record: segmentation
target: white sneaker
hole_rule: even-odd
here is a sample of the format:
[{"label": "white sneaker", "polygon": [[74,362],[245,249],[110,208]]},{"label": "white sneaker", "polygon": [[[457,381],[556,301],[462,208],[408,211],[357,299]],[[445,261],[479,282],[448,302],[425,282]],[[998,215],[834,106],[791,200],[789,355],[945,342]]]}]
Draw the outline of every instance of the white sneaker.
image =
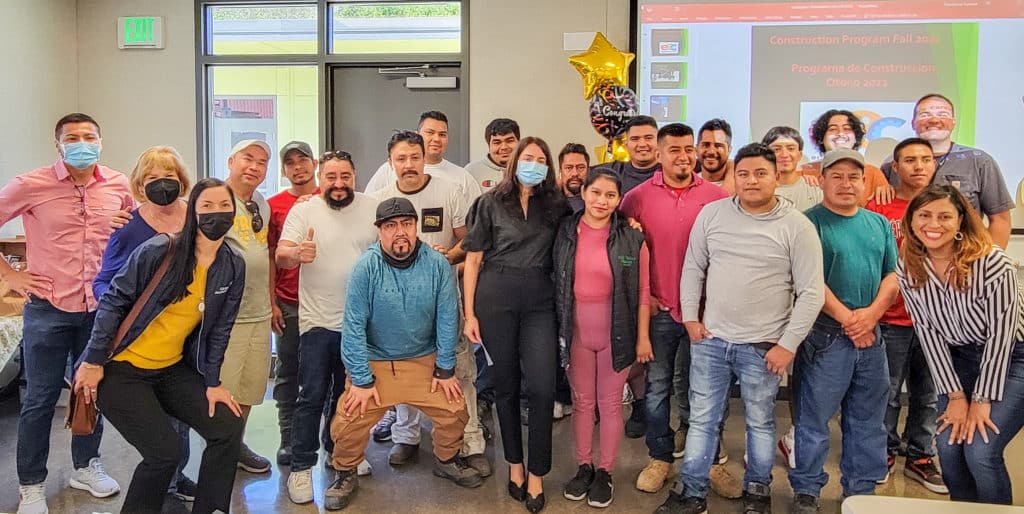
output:
[{"label": "white sneaker", "polygon": [[108,497],[118,493],[120,490],[119,484],[105,472],[99,458],[92,458],[89,462],[88,467],[75,469],[72,474],[69,484],[72,488],[87,491],[95,497],[100,498]]},{"label": "white sneaker", "polygon": [[48,514],[48,509],[45,496],[45,484],[41,483],[35,485],[19,486],[19,506],[16,514]]},{"label": "white sneaker", "polygon": [[371,475],[373,471],[372,467],[368,461],[365,458],[357,467],[357,476],[366,476]]},{"label": "white sneaker", "polygon": [[288,493],[290,500],[294,503],[301,504],[313,502],[312,478],[312,468],[304,470],[290,473],[287,482]]},{"label": "white sneaker", "polygon": [[553,409],[553,419],[557,421],[567,416],[571,415],[573,411],[573,406],[565,404],[555,401]]},{"label": "white sneaker", "polygon": [[791,427],[787,433],[778,441],[778,448],[782,453],[787,462],[788,467],[791,469],[796,469],[795,448],[795,428]]}]

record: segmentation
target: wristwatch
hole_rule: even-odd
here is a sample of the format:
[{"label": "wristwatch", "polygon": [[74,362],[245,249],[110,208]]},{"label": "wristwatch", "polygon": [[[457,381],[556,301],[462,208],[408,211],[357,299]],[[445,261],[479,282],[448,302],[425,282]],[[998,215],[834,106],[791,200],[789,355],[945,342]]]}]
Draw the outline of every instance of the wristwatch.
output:
[{"label": "wristwatch", "polygon": [[974,394],[973,396],[972,394],[972,403],[988,404],[991,403],[991,400],[987,398],[983,397],[978,394]]}]

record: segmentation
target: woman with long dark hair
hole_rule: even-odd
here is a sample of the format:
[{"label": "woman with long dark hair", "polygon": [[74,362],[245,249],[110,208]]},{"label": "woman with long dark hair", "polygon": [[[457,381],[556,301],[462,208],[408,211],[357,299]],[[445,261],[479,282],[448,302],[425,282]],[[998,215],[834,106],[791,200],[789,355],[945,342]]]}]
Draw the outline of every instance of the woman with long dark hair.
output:
[{"label": "woman with long dark hair", "polygon": [[[101,413],[142,455],[122,506],[122,513],[159,513],[169,483],[182,454],[171,418],[184,422],[206,440],[192,513],[228,512],[243,426],[238,404],[220,382],[220,367],[243,291],[245,269],[243,259],[222,242],[233,223],[235,209],[234,196],[229,187],[219,179],[205,179],[196,184],[190,196],[184,227],[178,235],[159,235],[139,246],[114,278],[99,304],[91,338],[75,375],[74,390],[96,404]],[[110,347],[122,324],[170,251],[168,270],[115,347]]]},{"label": "woman with long dark hair", "polygon": [[[542,477],[551,470],[551,435],[557,360],[556,321],[554,306],[554,287],[551,279],[553,242],[560,218],[569,213],[569,208],[557,184],[548,145],[541,138],[527,137],[521,140],[510,158],[502,182],[474,202],[467,217],[469,229],[462,246],[467,252],[464,272],[465,334],[470,341],[482,343],[494,362],[495,400],[505,457],[510,466],[509,494],[517,500],[526,502],[527,511],[539,512],[545,505]],[[525,469],[519,409],[520,392],[525,393],[529,406],[529,466]]]},{"label": "woman with long dark hair", "polygon": [[[555,282],[561,358],[573,389],[573,429],[576,447],[577,473],[564,487],[563,496],[576,502],[585,498],[590,506],[604,508],[612,502],[612,473],[624,429],[622,419],[622,392],[634,362],[645,363],[653,357],[649,331],[649,255],[642,232],[631,227],[627,219],[616,210],[621,200],[621,180],[610,170],[598,169],[590,172],[580,190],[585,207],[579,214],[563,218],[554,244]],[[595,461],[592,448],[595,408],[599,408],[600,461]]]},{"label": "woman with long dark hair", "polygon": [[1012,486],[1002,453],[1024,424],[1024,303],[1012,260],[996,245],[966,198],[952,185],[928,187],[911,201],[902,220],[903,245],[896,275],[939,394],[937,444],[943,476],[952,500],[999,504],[1012,504]]}]

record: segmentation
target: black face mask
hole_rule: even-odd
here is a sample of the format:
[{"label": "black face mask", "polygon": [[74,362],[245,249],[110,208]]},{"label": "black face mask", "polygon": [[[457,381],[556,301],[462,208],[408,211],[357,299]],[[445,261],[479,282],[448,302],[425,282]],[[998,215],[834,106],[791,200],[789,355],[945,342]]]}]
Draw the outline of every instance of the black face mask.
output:
[{"label": "black face mask", "polygon": [[400,260],[394,257],[382,250],[382,254],[387,264],[398,269],[406,269],[412,266],[416,261],[420,248],[422,242],[418,239],[417,239],[409,256]]},{"label": "black face mask", "polygon": [[198,214],[198,228],[206,237],[212,241],[220,240],[233,227],[235,214],[232,210],[227,212],[219,212]]},{"label": "black face mask", "polygon": [[147,199],[154,204],[162,206],[171,205],[180,195],[181,189],[181,185],[179,181],[168,178],[164,178],[151,181],[145,185],[145,194]]}]

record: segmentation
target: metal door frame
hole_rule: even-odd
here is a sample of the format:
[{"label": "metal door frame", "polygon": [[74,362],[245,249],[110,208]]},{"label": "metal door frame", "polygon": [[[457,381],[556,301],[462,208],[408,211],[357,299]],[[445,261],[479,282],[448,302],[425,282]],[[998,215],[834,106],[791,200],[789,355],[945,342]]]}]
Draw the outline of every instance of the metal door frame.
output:
[{"label": "metal door frame", "polygon": [[[328,54],[332,21],[329,6],[348,2],[339,0],[195,0],[196,110],[197,165],[196,174],[198,178],[208,177],[212,166],[209,146],[210,118],[212,111],[213,88],[209,69],[215,66],[296,65],[316,65],[318,73],[318,138],[326,148],[333,147],[336,139],[333,129],[333,107],[330,95],[333,86],[332,71],[334,67],[364,67],[433,64],[443,67],[460,67],[459,91],[461,96],[462,112],[459,120],[452,120],[460,124],[460,144],[469,152],[469,0],[446,0],[460,2],[461,48],[460,53],[390,54]],[[206,8],[214,6],[267,6],[300,4],[315,6],[317,10],[317,53],[296,55],[209,55],[206,48],[208,27],[205,18]],[[431,0],[362,0],[377,3],[392,2],[406,4],[431,3]]]}]

